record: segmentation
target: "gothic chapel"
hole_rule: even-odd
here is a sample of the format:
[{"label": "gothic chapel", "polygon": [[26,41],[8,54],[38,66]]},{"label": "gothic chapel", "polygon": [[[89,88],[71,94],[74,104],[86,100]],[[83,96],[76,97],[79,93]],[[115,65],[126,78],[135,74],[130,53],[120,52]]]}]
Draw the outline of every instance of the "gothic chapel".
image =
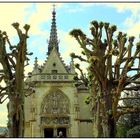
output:
[{"label": "gothic chapel", "polygon": [[90,106],[85,104],[85,100],[89,95],[88,89],[83,86],[75,86],[75,82],[73,79],[76,73],[75,72],[73,61],[71,61],[70,65],[66,66],[60,56],[59,49],[57,34],[56,19],[56,12],[53,8],[52,17],[52,22],[49,41],[48,46],[48,57],[43,66],[41,67],[38,65],[37,58],[35,58],[35,62],[31,77],[26,79],[25,83],[36,83],[35,89],[35,93],[34,93],[29,96],[25,98],[25,128],[24,137],[47,137],[45,138],[57,137],[58,133],[61,131],[65,137],[93,137],[92,132],[93,131],[92,116],[90,110]]}]

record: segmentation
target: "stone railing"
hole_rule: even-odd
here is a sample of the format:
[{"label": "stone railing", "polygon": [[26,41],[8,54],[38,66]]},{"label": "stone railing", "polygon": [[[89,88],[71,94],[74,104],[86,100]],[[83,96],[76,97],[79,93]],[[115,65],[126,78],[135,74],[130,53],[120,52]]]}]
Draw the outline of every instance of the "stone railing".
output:
[{"label": "stone railing", "polygon": [[60,74],[42,74],[38,75],[33,75],[31,79],[31,81],[73,81],[73,79],[74,75]]}]

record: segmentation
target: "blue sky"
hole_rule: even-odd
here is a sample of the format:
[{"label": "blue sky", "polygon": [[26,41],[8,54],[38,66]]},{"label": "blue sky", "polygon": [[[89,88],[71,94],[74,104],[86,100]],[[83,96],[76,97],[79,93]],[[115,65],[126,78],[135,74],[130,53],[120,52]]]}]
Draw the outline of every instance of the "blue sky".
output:
[{"label": "blue sky", "polygon": [[[58,38],[60,41],[59,45],[61,54],[66,64],[68,64],[70,60],[69,54],[72,52],[76,52],[80,54],[81,51],[76,41],[70,35],[69,37],[69,32],[74,28],[79,28],[83,30],[87,34],[89,34],[90,21],[95,20],[106,22],[117,25],[119,31],[120,30],[126,32],[130,35],[135,35],[137,38],[140,32],[139,30],[140,24],[140,3],[129,3],[131,4],[125,3],[56,3],[56,18],[58,34]],[[47,39],[49,39],[49,35],[50,31],[52,14],[52,7],[53,3],[0,3],[0,20],[1,18],[0,26],[0,30],[6,30],[12,43],[15,44],[17,43],[17,35],[15,31],[11,25],[14,22],[19,22],[21,25],[21,27],[26,23],[31,25],[31,29],[29,30],[29,34],[30,38],[28,40],[28,51],[35,53],[30,58],[30,66],[26,68],[26,73],[32,70],[34,59],[37,56],[39,60],[39,64],[41,64],[45,61],[46,57],[47,49]],[[7,119],[6,102],[2,105],[0,105],[0,126],[6,125]]]}]

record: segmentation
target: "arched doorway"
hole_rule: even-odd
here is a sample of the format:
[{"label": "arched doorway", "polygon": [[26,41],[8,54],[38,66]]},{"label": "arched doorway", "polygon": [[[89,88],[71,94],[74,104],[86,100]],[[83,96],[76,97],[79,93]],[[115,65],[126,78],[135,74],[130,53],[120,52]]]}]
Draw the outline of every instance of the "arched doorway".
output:
[{"label": "arched doorway", "polygon": [[69,109],[70,103],[68,97],[59,90],[54,90],[56,91],[51,91],[44,99],[42,104],[41,115],[41,123],[43,136],[46,137],[50,138],[53,137],[57,137],[59,132],[61,131],[63,133],[64,137],[67,137],[68,135],[68,130],[70,122],[69,113],[70,115],[70,107]]}]

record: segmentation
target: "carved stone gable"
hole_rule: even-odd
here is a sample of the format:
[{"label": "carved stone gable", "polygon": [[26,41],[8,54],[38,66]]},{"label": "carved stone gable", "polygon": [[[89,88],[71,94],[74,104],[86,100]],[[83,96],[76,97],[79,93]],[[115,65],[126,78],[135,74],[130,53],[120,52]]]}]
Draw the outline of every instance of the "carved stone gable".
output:
[{"label": "carved stone gable", "polygon": [[55,47],[51,52],[49,56],[48,57],[48,58],[43,67],[42,72],[43,73],[50,73],[48,74],[53,73],[55,72],[56,73],[54,74],[59,73],[67,74],[68,72],[66,68],[66,66],[63,61],[59,54],[56,50]]}]

